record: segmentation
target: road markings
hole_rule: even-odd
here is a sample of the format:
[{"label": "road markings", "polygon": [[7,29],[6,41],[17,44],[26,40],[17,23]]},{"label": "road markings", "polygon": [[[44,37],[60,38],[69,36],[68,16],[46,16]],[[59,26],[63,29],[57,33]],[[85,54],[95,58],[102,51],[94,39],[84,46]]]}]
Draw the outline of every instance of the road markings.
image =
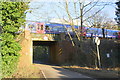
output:
[{"label": "road markings", "polygon": [[46,80],[48,80],[41,68],[42,67],[38,66],[41,71],[42,74],[45,79]]},{"label": "road markings", "polygon": [[[47,80],[47,78],[42,70],[40,71],[42,72],[44,78],[46,79],[44,80]],[[41,69],[41,68],[40,67],[40,69]]]}]

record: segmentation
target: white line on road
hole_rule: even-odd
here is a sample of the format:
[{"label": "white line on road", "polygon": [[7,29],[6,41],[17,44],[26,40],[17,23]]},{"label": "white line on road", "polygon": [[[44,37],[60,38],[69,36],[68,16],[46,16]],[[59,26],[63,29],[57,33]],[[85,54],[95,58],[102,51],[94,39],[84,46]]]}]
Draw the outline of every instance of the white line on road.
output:
[{"label": "white line on road", "polygon": [[47,80],[47,78],[41,68],[39,66],[39,70],[40,69],[42,74],[45,79],[46,80]]}]

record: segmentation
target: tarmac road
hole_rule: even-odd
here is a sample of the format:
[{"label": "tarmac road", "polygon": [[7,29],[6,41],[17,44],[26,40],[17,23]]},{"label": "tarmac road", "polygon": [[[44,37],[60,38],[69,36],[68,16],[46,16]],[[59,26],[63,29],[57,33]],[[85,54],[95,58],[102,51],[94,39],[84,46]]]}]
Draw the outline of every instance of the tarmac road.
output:
[{"label": "tarmac road", "polygon": [[49,65],[43,64],[34,64],[37,65],[39,67],[42,72],[42,73],[46,80],[96,80],[94,79],[89,77],[76,72],[71,71],[58,66]]}]

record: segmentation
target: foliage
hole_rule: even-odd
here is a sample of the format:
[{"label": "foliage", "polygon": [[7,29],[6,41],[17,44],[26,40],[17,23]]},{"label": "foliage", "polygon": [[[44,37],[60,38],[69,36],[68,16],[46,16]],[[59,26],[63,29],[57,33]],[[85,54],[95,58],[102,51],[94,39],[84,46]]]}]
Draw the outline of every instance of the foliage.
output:
[{"label": "foliage", "polygon": [[18,31],[20,26],[23,25],[24,25],[25,19],[25,12],[28,8],[27,1],[26,3],[24,2],[1,2],[1,6],[0,9],[2,12],[2,23],[0,25],[2,28],[2,33],[0,35],[1,40],[0,44],[1,48],[2,64],[2,77],[5,77],[11,75],[16,69],[20,53],[19,55],[19,52],[21,48],[18,42],[15,40],[17,36],[18,35],[14,33]]},{"label": "foliage", "polygon": [[42,62],[46,62],[47,64],[49,57],[49,47],[47,46],[34,46],[33,49],[33,55],[34,53],[33,57],[33,61],[36,62],[37,61],[38,63],[38,61]]},{"label": "foliage", "polygon": [[[83,51],[82,49],[81,51],[79,47],[77,47],[71,49],[70,46],[71,45],[67,46],[69,45],[62,47],[62,49],[63,55],[62,53],[61,58],[63,62],[63,64],[70,65],[75,65],[83,67],[86,67],[97,68],[98,64],[97,51],[96,46],[92,39],[84,39],[81,44],[83,45],[82,47]],[[120,66],[120,60],[117,58],[120,57],[120,53],[119,55],[120,49],[119,50],[120,46],[120,43],[118,41],[114,40],[110,40],[102,39],[100,45],[99,44],[100,58],[101,66],[103,69],[108,68],[116,68]],[[109,56],[111,57],[107,57],[107,54],[111,55]],[[70,52],[70,50],[71,50],[71,54],[69,51],[68,53],[68,48]],[[68,60],[66,63],[66,59]],[[72,52],[73,51],[75,52]],[[68,56],[69,55],[71,56]]]},{"label": "foliage", "polygon": [[117,7],[116,10],[116,14],[117,18],[115,18],[115,19],[118,24],[118,28],[120,31],[120,1],[116,2]]}]

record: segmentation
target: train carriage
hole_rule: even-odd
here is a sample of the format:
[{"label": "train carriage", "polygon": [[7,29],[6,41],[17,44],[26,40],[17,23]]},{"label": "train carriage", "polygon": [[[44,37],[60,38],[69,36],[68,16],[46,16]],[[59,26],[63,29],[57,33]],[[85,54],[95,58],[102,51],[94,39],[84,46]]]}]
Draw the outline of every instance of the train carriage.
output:
[{"label": "train carriage", "polygon": [[26,28],[28,31],[29,29],[31,33],[45,33],[45,30],[44,23],[36,22],[29,22],[26,24]]},{"label": "train carriage", "polygon": [[[56,34],[65,33],[67,36],[68,32],[72,35],[74,36],[75,34],[74,30],[73,32],[73,27],[75,31],[78,32],[79,31],[80,32],[81,31],[81,27],[79,26],[73,25],[73,26],[66,24],[53,23],[49,23],[35,22],[28,22],[26,25],[26,29],[30,30],[32,34],[33,33],[37,33],[52,34]],[[80,36],[89,37],[94,37],[99,36],[97,37],[103,38],[103,30],[100,28],[91,28],[83,26],[82,29],[82,34],[78,35]],[[105,38],[116,38],[120,37],[120,33],[119,35],[120,31],[118,30],[116,30],[104,29]]]}]

